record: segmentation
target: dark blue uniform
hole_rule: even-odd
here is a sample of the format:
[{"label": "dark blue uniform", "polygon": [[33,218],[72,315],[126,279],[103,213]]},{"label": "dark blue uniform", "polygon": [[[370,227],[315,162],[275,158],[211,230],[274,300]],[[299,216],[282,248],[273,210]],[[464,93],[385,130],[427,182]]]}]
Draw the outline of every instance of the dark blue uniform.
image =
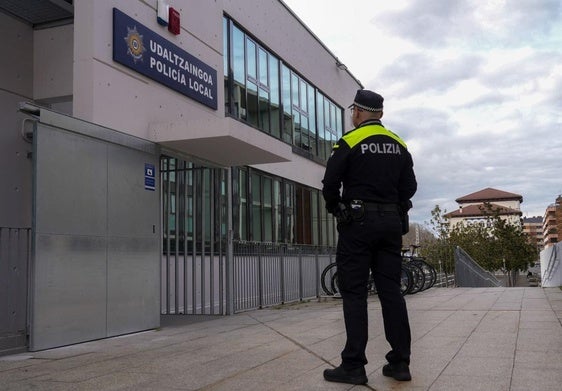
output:
[{"label": "dark blue uniform", "polygon": [[[382,310],[386,338],[393,349],[386,356],[389,363],[404,362],[409,364],[411,339],[406,304],[400,292],[402,234],[400,206],[406,204],[415,193],[417,188],[412,159],[403,140],[382,126],[380,120],[370,120],[360,124],[357,128],[347,133],[337,142],[328,161],[323,183],[323,195],[329,212],[337,214],[338,203],[348,204],[354,200],[363,200],[365,211],[363,216],[338,225],[337,265],[339,286],[343,301],[347,340],[342,356],[342,367],[346,369],[362,368],[367,362],[365,353],[368,337],[367,292],[369,270],[372,270]],[[344,189],[340,196],[341,185]]]}]

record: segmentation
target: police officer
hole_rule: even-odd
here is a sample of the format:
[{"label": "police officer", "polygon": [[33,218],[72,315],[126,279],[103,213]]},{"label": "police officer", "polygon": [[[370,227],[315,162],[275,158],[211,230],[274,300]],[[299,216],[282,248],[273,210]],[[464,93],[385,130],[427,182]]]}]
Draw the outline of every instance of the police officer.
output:
[{"label": "police officer", "polygon": [[323,184],[323,193],[327,210],[337,217],[339,238],[336,257],[339,289],[342,297],[347,340],[341,355],[341,366],[324,370],[324,378],[329,381],[357,384],[364,384],[368,381],[364,366],[368,363],[365,353],[368,337],[368,324],[367,303],[369,271],[371,270],[382,308],[385,336],[392,349],[386,355],[387,363],[383,368],[383,374],[402,381],[412,380],[409,369],[411,337],[406,304],[400,291],[402,231],[410,204],[410,199],[416,192],[417,184],[413,168],[413,160],[403,140],[383,126],[380,120],[383,115],[383,96],[368,90],[358,90],[351,108],[354,129],[343,136],[334,146],[326,168]]}]

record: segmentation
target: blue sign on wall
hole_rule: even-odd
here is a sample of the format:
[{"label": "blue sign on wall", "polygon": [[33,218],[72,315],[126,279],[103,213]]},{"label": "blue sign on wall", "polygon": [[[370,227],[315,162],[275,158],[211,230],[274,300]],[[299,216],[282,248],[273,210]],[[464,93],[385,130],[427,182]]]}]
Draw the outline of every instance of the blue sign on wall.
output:
[{"label": "blue sign on wall", "polygon": [[126,66],[213,109],[217,110],[217,74],[216,70],[154,32],[114,7],[113,10],[113,60]]},{"label": "blue sign on wall", "polygon": [[154,191],[156,183],[155,182],[155,167],[153,164],[145,163],[144,175],[145,183],[145,190],[150,190]]}]

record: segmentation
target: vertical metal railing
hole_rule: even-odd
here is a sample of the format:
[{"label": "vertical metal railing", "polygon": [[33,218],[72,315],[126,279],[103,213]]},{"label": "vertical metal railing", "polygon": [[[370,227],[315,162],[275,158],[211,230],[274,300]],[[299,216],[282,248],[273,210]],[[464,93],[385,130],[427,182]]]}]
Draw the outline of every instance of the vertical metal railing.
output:
[{"label": "vertical metal railing", "polygon": [[329,247],[275,243],[237,241],[232,240],[231,221],[230,180],[231,172],[218,168],[198,167],[178,159],[163,156],[161,167],[162,182],[163,220],[162,289],[161,313],[166,314],[227,314],[301,300],[319,296],[321,290],[319,276],[324,267],[335,260],[335,248]]},{"label": "vertical metal railing", "polygon": [[29,278],[29,272],[31,252],[31,228],[20,228],[0,227],[0,345],[0,355],[21,350],[26,347],[27,341],[26,337],[27,315],[27,301]]},{"label": "vertical metal railing", "polygon": [[161,166],[162,184],[163,215],[162,292],[161,314],[224,314],[226,310],[225,276],[226,242],[227,238],[222,219],[226,218],[224,209],[227,197],[225,190],[226,174],[224,170],[216,168],[197,167],[190,163],[169,157],[163,157]]},{"label": "vertical metal railing", "polygon": [[319,271],[335,260],[335,249],[330,247],[242,241],[234,241],[233,252],[233,290],[234,312],[249,310],[313,298],[318,296],[320,291]]},{"label": "vertical metal railing", "polygon": [[437,272],[436,283],[432,286],[436,288],[450,287],[454,287],[455,285],[455,275],[453,274],[447,274],[444,272]]}]

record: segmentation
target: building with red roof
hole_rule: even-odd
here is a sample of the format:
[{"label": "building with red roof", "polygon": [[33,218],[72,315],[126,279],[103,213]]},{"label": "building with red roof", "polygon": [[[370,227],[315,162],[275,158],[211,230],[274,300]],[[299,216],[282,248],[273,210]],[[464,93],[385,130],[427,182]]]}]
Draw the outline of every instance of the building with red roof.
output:
[{"label": "building with red roof", "polygon": [[459,205],[460,208],[445,215],[449,219],[451,228],[460,222],[488,224],[489,219],[494,213],[498,213],[501,218],[506,219],[513,224],[521,224],[521,219],[522,213],[520,209],[520,204],[524,201],[521,195],[492,188],[486,188],[476,192],[460,197],[455,200]]}]

